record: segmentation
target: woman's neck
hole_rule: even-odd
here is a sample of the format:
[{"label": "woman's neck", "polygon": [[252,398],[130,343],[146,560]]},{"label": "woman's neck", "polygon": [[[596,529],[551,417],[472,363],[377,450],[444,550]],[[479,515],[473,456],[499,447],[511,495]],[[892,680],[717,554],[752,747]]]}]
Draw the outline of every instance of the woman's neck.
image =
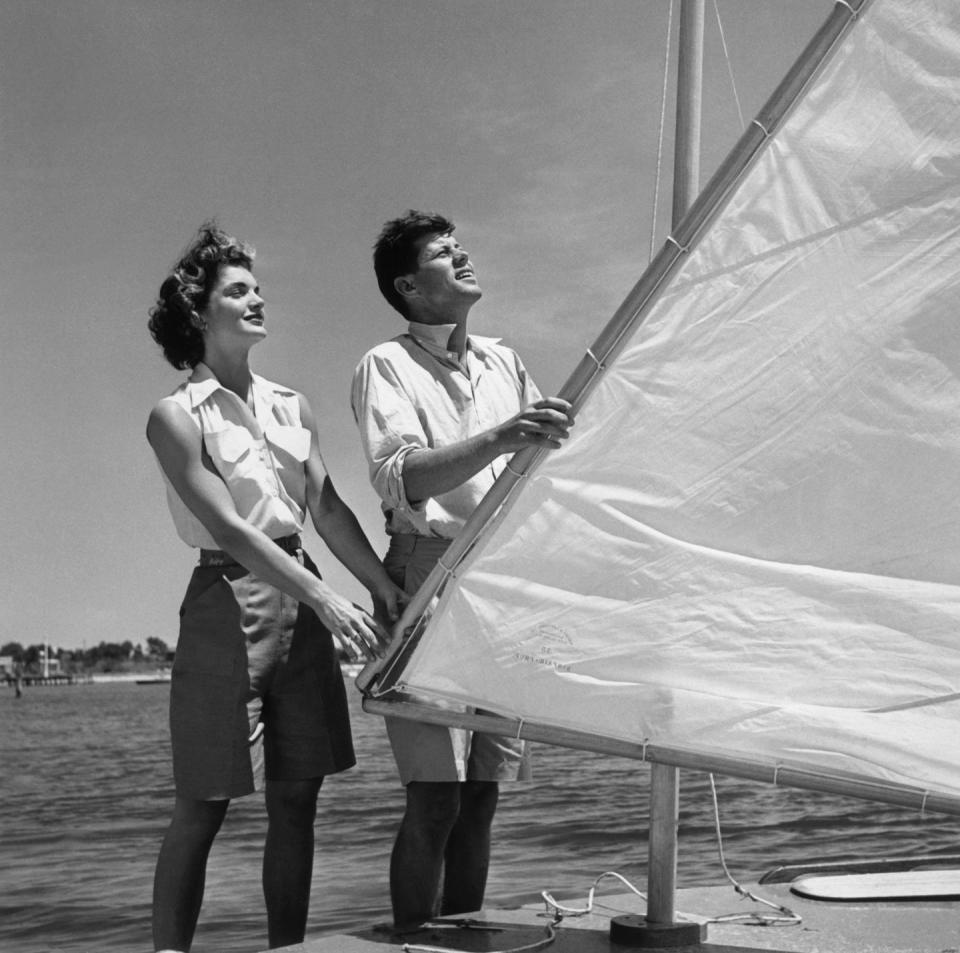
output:
[{"label": "woman's neck", "polygon": [[229,359],[221,355],[205,355],[204,362],[217,378],[222,386],[238,395],[244,402],[249,403],[251,398],[252,374],[246,354],[242,359]]}]

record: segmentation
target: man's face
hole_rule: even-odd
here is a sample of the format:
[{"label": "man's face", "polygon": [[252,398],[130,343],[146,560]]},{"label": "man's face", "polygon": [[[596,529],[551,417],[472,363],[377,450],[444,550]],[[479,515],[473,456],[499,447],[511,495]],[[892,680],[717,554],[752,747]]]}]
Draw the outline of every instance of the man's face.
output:
[{"label": "man's face", "polygon": [[424,317],[435,316],[441,321],[445,315],[477,300],[483,295],[467,252],[452,235],[433,234],[425,236],[418,242],[417,271],[407,277],[415,286],[422,306],[419,310],[425,312]]}]

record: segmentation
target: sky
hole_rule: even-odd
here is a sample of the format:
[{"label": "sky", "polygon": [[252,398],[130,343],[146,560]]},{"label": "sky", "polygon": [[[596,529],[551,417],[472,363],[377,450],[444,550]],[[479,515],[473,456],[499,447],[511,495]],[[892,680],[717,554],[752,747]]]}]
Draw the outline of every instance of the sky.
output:
[{"label": "sky", "polygon": [[[558,391],[666,237],[669,221],[672,83],[662,157],[659,136],[670,0],[193,0],[0,0],[0,280],[5,338],[0,355],[0,392],[7,415],[6,450],[0,457],[5,584],[0,590],[0,645],[13,641],[77,649],[107,642],[177,641],[178,606],[196,558],[174,531],[144,426],[151,407],[185,377],[166,363],[145,328],[159,285],[203,221],[210,218],[257,249],[255,270],[266,300],[268,336],[251,354],[254,371],[303,391],[316,414],[326,469],[380,554],[387,548],[378,502],[370,487],[349,402],[351,373],[365,350],[405,328],[377,291],[369,254],[382,223],[411,207],[442,212],[457,223],[457,237],[471,254],[485,295],[471,313],[470,331],[499,337],[517,349],[544,393]],[[741,133],[734,88],[749,122],[833,7],[829,0],[707,0],[702,167],[703,185]],[[332,586],[366,605],[365,593],[308,528],[305,544]]]}]

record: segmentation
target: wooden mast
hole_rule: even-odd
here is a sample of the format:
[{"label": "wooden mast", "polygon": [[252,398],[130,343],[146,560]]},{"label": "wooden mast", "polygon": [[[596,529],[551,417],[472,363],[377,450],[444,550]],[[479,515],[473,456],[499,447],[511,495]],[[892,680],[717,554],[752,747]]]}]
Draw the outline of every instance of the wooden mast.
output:
[{"label": "wooden mast", "polygon": [[[679,40],[672,218],[671,232],[675,231],[693,203],[699,191],[700,147],[705,0],[681,0]],[[647,923],[652,927],[674,926],[678,846],[679,802],[679,771],[672,765],[653,763],[651,769],[647,902]]]}]

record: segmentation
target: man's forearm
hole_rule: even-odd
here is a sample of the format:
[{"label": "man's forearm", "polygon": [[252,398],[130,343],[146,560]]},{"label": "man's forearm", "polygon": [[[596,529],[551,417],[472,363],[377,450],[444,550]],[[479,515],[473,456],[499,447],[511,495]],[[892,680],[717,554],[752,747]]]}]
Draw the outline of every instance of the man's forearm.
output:
[{"label": "man's forearm", "polygon": [[462,485],[502,454],[493,430],[444,447],[412,451],[403,459],[403,484],[409,502],[416,503],[452,490]]}]

